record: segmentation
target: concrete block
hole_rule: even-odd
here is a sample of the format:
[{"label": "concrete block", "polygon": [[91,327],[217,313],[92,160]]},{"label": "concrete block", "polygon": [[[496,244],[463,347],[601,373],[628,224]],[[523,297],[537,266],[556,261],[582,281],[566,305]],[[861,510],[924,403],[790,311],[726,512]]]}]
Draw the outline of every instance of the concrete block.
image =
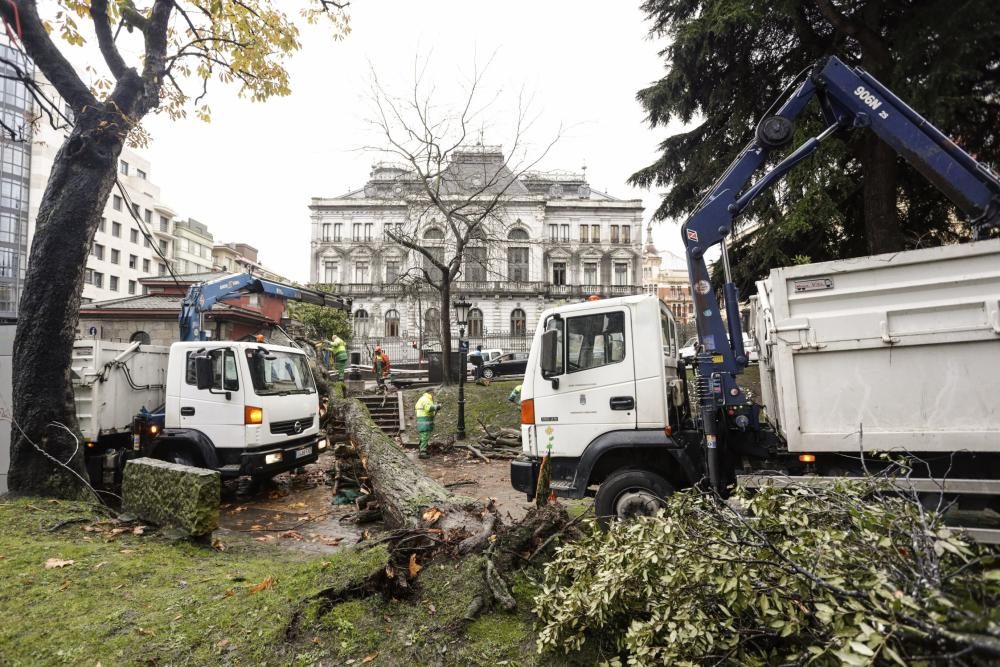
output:
[{"label": "concrete block", "polygon": [[148,458],[129,460],[125,466],[122,485],[123,511],[159,525],[177,528],[192,536],[207,535],[218,527],[221,483],[221,476],[215,471],[181,465]]}]

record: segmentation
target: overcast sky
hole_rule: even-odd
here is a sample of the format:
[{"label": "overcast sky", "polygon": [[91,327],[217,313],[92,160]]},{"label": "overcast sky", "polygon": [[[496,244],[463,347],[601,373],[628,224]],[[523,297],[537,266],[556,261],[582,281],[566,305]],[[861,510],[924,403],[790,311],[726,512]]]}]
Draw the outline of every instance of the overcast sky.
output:
[{"label": "overcast sky", "polygon": [[[561,123],[565,133],[538,168],[578,171],[585,164],[591,186],[620,198],[643,198],[648,221],[658,202],[660,193],[629,188],[626,177],[656,159],[656,147],[667,131],[648,129],[634,93],[662,75],[664,69],[656,51],[664,45],[647,37],[647,23],[634,2],[613,3],[588,1],[487,3],[462,0],[421,3],[380,0],[355,0],[351,6],[352,32],[343,41],[333,41],[323,29],[306,28],[302,36],[303,50],[290,61],[293,95],[259,104],[237,99],[232,89],[218,84],[211,93],[212,124],[191,119],[174,123],[159,115],[146,122],[154,141],[145,152],[152,161],[151,179],[161,187],[164,201],[181,215],[206,222],[218,242],[246,241],[260,250],[260,261],[274,270],[300,282],[308,279],[310,230],[308,205],[311,198],[336,196],[363,185],[378,155],[357,150],[372,141],[367,129],[371,66],[392,91],[403,91],[412,82],[415,57],[427,62],[427,78],[445,99],[472,70],[471,62],[490,63],[482,84],[488,98],[499,90],[497,101],[486,111],[484,143],[504,143],[503,125],[516,106],[516,94],[522,89],[528,92],[537,121],[529,138],[539,150]],[[677,225],[659,224],[653,234],[659,247],[681,250]]]}]

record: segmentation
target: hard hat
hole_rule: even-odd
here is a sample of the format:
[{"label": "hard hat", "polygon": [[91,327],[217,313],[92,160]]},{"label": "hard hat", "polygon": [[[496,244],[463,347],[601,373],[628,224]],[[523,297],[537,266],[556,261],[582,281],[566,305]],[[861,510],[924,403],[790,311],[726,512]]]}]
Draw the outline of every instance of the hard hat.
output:
[{"label": "hard hat", "polygon": [[259,334],[255,336],[256,342],[261,343],[265,342],[265,336],[261,334]]}]

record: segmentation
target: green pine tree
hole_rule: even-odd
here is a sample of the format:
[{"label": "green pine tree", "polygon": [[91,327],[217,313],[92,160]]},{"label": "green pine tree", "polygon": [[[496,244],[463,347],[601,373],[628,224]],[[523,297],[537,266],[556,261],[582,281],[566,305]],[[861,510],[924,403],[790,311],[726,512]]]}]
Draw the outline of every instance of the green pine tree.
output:
[{"label": "green pine tree", "polygon": [[[634,185],[667,189],[655,218],[660,220],[684,218],[752,136],[753,128],[790,81],[816,60],[830,54],[864,68],[981,161],[995,164],[1000,156],[1000,10],[995,2],[972,0],[647,0],[642,6],[652,23],[651,35],[666,42],[661,53],[668,67],[665,77],[637,93],[653,128],[680,121],[690,126],[661,142],[662,157],[629,178]],[[738,224],[759,223],[756,229],[731,245],[737,282],[743,294],[772,267],[955,242],[968,236],[955,222],[955,210],[948,200],[867,129],[827,142],[813,158],[792,171],[783,182],[758,199]],[[798,120],[794,147],[823,129],[816,103]]]}]

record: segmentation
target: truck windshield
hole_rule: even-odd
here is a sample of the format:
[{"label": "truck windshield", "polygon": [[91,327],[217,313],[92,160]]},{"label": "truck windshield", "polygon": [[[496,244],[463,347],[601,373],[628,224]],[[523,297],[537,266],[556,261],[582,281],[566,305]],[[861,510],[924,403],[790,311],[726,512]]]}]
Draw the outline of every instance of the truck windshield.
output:
[{"label": "truck windshield", "polygon": [[279,395],[301,393],[312,393],[316,391],[311,371],[305,356],[300,354],[262,348],[246,349],[246,355],[253,387],[257,395]]}]

